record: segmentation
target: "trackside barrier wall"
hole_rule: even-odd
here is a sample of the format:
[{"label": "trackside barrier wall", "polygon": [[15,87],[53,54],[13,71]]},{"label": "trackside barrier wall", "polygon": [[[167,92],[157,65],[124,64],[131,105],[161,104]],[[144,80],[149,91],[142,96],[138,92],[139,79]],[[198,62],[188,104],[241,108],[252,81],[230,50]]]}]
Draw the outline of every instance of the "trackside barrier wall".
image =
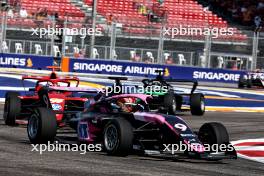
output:
[{"label": "trackside barrier wall", "polygon": [[246,71],[227,70],[221,69],[215,69],[192,67],[187,67],[172,65],[147,64],[143,63],[124,62],[116,61],[94,60],[85,59],[80,59],[62,58],[62,70],[66,72],[88,73],[91,74],[102,74],[128,76],[141,76],[154,77],[158,74],[154,70],[161,69],[165,69],[165,77],[175,79],[196,79],[199,81],[213,82],[230,83],[237,83],[241,74],[246,74]]},{"label": "trackside barrier wall", "polygon": [[[194,67],[188,67],[172,65],[147,64],[145,63],[124,62],[116,61],[95,60],[83,59],[79,59],[63,58],[61,63],[62,71],[67,72],[85,73],[94,74],[101,74],[114,75],[127,76],[154,77],[158,74],[154,70],[161,69],[165,69],[165,77],[175,79],[196,79],[199,81],[213,82],[232,83],[237,83],[241,74],[246,74],[246,71],[241,71],[218,69],[214,69]],[[47,66],[52,66],[55,58],[42,56],[32,55],[14,54],[10,54],[2,53],[0,56],[0,68],[15,68],[30,69],[47,70]]]},{"label": "trackside barrier wall", "polygon": [[17,68],[28,69],[32,69],[47,70],[47,68],[45,67],[53,65],[53,58],[51,57],[42,56],[32,55],[13,54],[11,54],[3,53],[1,54],[0,55],[0,70],[1,68],[1,67],[8,68]]}]

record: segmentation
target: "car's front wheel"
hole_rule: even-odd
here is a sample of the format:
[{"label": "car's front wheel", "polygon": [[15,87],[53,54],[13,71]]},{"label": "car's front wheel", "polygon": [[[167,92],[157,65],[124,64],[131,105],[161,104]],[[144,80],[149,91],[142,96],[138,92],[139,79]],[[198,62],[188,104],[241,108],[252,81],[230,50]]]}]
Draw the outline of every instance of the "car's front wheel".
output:
[{"label": "car's front wheel", "polygon": [[177,102],[174,94],[173,93],[169,93],[164,96],[164,100],[163,104],[166,109],[168,114],[175,115],[177,112]]},{"label": "car's front wheel", "polygon": [[40,107],[42,108],[36,108],[29,118],[28,120],[27,131],[30,142],[35,144],[40,143],[47,143],[49,140],[52,144],[56,135],[57,127],[56,115],[51,109]]},{"label": "car's front wheel", "polygon": [[133,129],[130,123],[125,119],[121,118],[117,118],[111,120],[105,125],[103,134],[103,138],[104,148],[108,154],[112,155],[123,156],[127,156],[132,149],[133,141]]},{"label": "car's front wheel", "polygon": [[227,130],[223,124],[215,122],[210,122],[212,123],[205,123],[204,126],[203,124],[199,130],[198,136],[202,143],[207,144],[209,144],[211,147],[213,144],[222,145],[220,144],[225,144],[229,143],[229,136]]},{"label": "car's front wheel", "polygon": [[5,96],[4,114],[3,115],[4,121],[6,125],[13,126],[16,124],[16,117],[19,116],[21,109],[21,101],[19,97],[18,98],[19,94],[18,92],[7,92]]},{"label": "car's front wheel", "polygon": [[192,115],[196,115],[200,116],[204,114],[205,112],[205,99],[203,94],[199,93],[194,93],[196,94],[192,94],[190,98],[190,107],[191,113]]}]

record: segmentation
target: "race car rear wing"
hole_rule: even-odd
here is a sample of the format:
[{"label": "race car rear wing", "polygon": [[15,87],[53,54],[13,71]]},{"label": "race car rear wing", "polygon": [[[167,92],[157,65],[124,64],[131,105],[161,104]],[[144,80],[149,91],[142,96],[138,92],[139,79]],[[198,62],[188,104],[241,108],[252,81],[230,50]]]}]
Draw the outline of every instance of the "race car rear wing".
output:
[{"label": "race car rear wing", "polygon": [[76,82],[76,87],[80,86],[79,85],[79,81],[80,82],[78,78],[76,77],[57,77],[56,79],[52,79],[48,76],[26,76],[28,75],[22,77],[22,83],[25,80],[34,80],[44,82],[69,82],[73,81]]},{"label": "race car rear wing", "polygon": [[93,93],[99,93],[103,91],[102,89],[95,88],[91,88],[75,87],[57,87],[51,86],[46,88],[48,89],[46,90],[51,91],[67,92],[78,92]]},{"label": "race car rear wing", "polygon": [[191,80],[185,79],[169,79],[164,81],[169,82],[171,82],[169,83],[174,82],[189,83],[193,83],[193,86],[191,90],[191,94],[193,94],[195,91],[198,85],[198,81],[195,79]]},{"label": "race car rear wing", "polygon": [[108,77],[108,79],[115,80],[128,80],[128,78],[126,77],[121,77],[116,76],[112,77]]}]

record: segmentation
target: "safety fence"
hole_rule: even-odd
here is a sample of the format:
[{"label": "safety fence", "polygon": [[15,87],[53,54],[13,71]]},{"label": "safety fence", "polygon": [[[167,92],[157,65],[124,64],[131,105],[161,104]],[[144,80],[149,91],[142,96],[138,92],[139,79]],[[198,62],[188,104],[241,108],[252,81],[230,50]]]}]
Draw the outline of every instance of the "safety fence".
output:
[{"label": "safety fence", "polygon": [[[155,26],[151,23],[145,26],[139,26],[136,21],[131,20],[131,22],[125,26],[120,23],[113,23],[110,25],[103,21],[97,20],[96,29],[92,29],[91,19],[66,18],[59,24],[52,19],[47,18],[39,20],[32,17],[23,18],[16,16],[12,18],[5,13],[0,17],[1,25],[1,41],[2,45],[1,50],[5,53],[33,54],[47,56],[63,56],[75,58],[88,58],[108,60],[125,61],[175,65],[194,66],[208,68],[222,68],[231,69],[252,70],[257,68],[264,69],[263,50],[264,42],[264,37],[261,33],[257,35],[252,31],[242,31],[238,29],[230,27],[234,33],[232,36],[222,36],[216,37],[214,33],[207,35],[174,35],[173,31],[179,32],[185,28],[184,24],[176,24],[170,27],[166,26],[160,27],[161,23]],[[67,32],[63,35],[53,33],[53,29],[58,30],[61,28],[72,30],[71,32]],[[91,33],[90,30],[100,30],[98,34]],[[90,42],[94,36],[96,40],[95,44]],[[204,26],[214,30],[214,26]],[[41,29],[44,32],[42,37],[40,34]],[[39,35],[35,33],[37,30]],[[123,19],[126,21],[130,19]]]}]

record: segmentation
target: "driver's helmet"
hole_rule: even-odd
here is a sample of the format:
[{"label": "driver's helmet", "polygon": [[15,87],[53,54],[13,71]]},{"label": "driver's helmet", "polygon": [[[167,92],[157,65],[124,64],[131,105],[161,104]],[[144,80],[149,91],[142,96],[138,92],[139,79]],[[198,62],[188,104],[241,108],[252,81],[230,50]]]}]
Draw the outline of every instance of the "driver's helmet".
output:
[{"label": "driver's helmet", "polygon": [[151,85],[154,86],[162,86],[162,83],[159,81],[153,81]]},{"label": "driver's helmet", "polygon": [[56,84],[52,82],[50,82],[48,81],[46,85],[46,87],[56,86]]},{"label": "driver's helmet", "polygon": [[37,84],[35,89],[37,92],[43,88],[44,87],[49,87],[53,86],[52,82],[42,82],[38,84]]},{"label": "driver's helmet", "polygon": [[134,112],[135,108],[135,107],[137,104],[137,98],[131,97],[128,97],[124,98],[120,98],[117,100],[117,104],[121,109],[124,112]]}]

